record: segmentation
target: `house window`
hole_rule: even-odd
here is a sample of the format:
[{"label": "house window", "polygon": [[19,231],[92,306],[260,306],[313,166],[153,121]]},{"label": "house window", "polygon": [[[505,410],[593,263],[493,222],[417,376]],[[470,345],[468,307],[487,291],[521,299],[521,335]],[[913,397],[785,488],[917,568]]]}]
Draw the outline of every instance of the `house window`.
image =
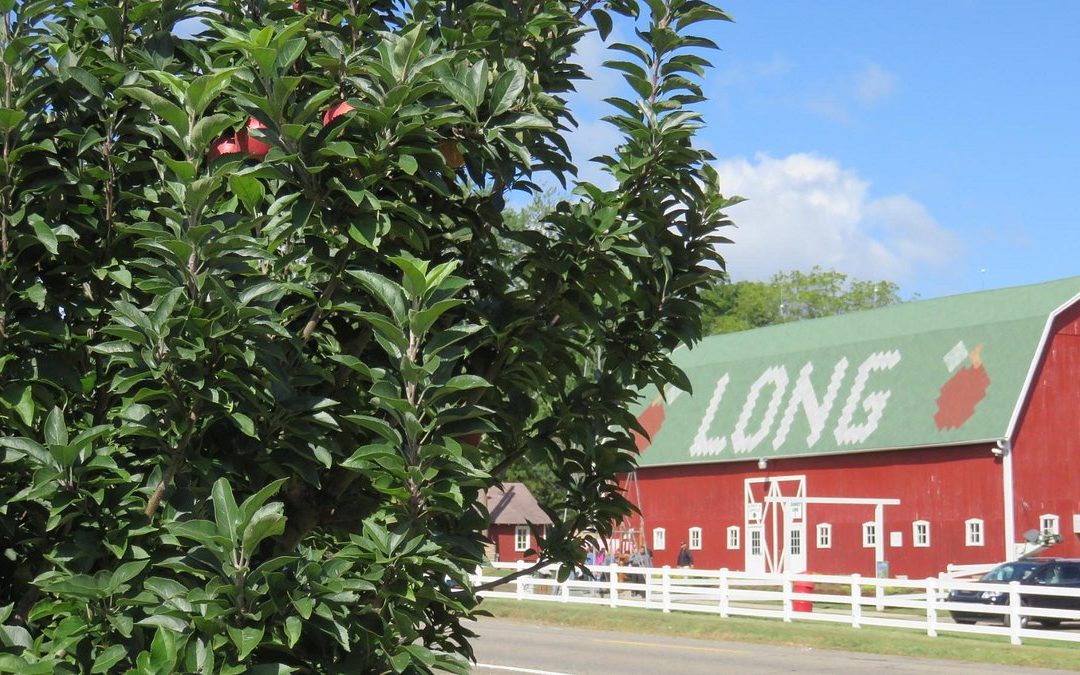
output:
[{"label": "house window", "polygon": [[700,550],[702,547],[702,528],[698,527],[691,527],[689,530],[689,549],[694,550]]},{"label": "house window", "polygon": [[877,544],[877,536],[876,523],[872,521],[862,523],[862,530],[863,548],[875,548]]},{"label": "house window", "polygon": [[984,523],[982,519],[977,519],[973,518],[965,521],[965,542],[967,546],[984,546]]},{"label": "house window", "polygon": [[740,530],[739,526],[731,526],[727,528],[727,549],[732,550],[736,550],[740,548]]},{"label": "house window", "polygon": [[752,556],[760,556],[762,553],[762,532],[760,528],[754,528],[749,531],[750,541],[750,552]]},{"label": "house window", "polygon": [[793,556],[798,556],[802,555],[802,538],[803,530],[794,528],[789,531],[789,554]]},{"label": "house window", "polygon": [[517,525],[515,528],[514,550],[517,552],[523,552],[529,549],[530,539],[530,530],[528,525]]},{"label": "house window", "polygon": [[918,520],[913,522],[912,528],[913,547],[930,547],[930,525],[929,521],[923,520]]},{"label": "house window", "polygon": [[816,528],[817,538],[817,548],[826,549],[831,548],[831,524],[827,523],[819,523]]},{"label": "house window", "polygon": [[666,545],[666,532],[665,528],[653,528],[653,550],[664,550]]},{"label": "house window", "polygon": [[1040,516],[1040,532],[1044,534],[1047,533],[1055,535],[1060,534],[1059,516],[1053,514],[1044,514]]}]

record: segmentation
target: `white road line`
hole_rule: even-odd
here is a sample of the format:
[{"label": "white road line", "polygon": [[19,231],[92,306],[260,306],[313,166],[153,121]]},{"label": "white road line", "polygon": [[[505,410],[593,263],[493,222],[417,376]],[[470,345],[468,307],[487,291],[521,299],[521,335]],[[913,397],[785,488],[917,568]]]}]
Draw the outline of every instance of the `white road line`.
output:
[{"label": "white road line", "polygon": [[477,663],[476,668],[486,669],[507,671],[519,673],[524,673],[534,675],[571,675],[573,674],[553,671],[548,671],[542,670],[499,665],[485,664]]}]

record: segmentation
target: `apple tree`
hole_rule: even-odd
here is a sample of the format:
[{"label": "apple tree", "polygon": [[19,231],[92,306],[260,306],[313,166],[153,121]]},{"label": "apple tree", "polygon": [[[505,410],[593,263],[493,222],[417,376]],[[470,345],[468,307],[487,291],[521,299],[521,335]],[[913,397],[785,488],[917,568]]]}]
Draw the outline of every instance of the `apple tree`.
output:
[{"label": "apple tree", "polygon": [[[716,248],[726,205],[707,154],[693,145],[709,40],[693,32],[726,14],[703,0],[407,0],[0,0],[3,93],[0,120],[0,671],[27,673],[129,672],[466,672],[470,651],[467,623],[480,602],[466,577],[482,560],[487,515],[477,496],[520,462],[549,466],[563,486],[539,559],[579,565],[582,531],[605,532],[628,508],[616,478],[634,465],[631,406],[640,387],[686,382],[667,354],[700,337],[700,293],[723,265]],[[637,27],[631,43],[614,43],[607,68],[624,76],[632,95],[612,99],[609,118],[624,139],[601,158],[612,187],[577,182],[566,136],[575,124],[566,96],[586,76],[572,56],[591,30],[608,39],[614,25]],[[554,176],[574,189],[536,228],[512,227],[503,217],[508,195],[536,193],[541,176]]]}]

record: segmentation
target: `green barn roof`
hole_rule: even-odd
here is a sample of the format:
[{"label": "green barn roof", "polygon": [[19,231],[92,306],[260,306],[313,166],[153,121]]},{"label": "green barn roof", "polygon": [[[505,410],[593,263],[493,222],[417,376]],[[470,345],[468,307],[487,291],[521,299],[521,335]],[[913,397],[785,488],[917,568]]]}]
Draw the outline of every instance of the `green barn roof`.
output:
[{"label": "green barn roof", "polygon": [[688,374],[694,394],[669,389],[665,402],[656,390],[646,391],[639,420],[651,434],[651,442],[638,437],[641,466],[652,466],[830,454],[972,443],[1008,438],[1054,315],[1080,298],[1080,276],[1051,282],[905,303],[879,309],[705,338],[695,349],[676,351],[675,362]]}]

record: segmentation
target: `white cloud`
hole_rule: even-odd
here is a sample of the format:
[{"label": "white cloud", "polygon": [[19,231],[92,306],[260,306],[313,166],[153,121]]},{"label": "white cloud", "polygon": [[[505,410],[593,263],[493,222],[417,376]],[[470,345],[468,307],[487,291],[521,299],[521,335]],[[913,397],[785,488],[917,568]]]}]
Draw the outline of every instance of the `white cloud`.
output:
[{"label": "white cloud", "polygon": [[855,97],[864,105],[874,105],[892,96],[896,88],[896,76],[882,69],[877,63],[871,63],[855,76]]},{"label": "white cloud", "polygon": [[806,110],[841,125],[850,126],[857,122],[857,112],[875,107],[892,97],[897,89],[897,77],[877,64],[871,62],[858,72],[844,76],[831,85],[827,85],[805,101]]},{"label": "white cloud", "polygon": [[871,196],[869,182],[834,160],[811,154],[793,154],[779,159],[761,153],[752,160],[744,158],[723,159],[716,163],[725,194],[744,196],[747,200],[729,212],[739,228],[724,233],[736,243],[723,249],[730,273],[735,280],[768,278],[776,272],[796,269],[805,270],[817,265],[861,278],[890,280],[901,284],[912,281],[919,272],[928,269],[943,269],[963,254],[963,245],[956,235],[939,225],[923,205],[906,195]]}]

